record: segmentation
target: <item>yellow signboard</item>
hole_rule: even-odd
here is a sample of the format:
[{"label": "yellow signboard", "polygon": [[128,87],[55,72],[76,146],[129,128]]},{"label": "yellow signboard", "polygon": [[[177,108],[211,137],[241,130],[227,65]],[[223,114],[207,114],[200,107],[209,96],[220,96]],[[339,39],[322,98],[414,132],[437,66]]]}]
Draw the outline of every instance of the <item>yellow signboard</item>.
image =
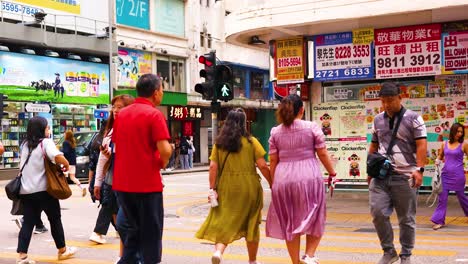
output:
[{"label": "yellow signboard", "polygon": [[353,35],[353,44],[360,45],[365,44],[369,44],[373,42],[374,38],[374,29],[372,28],[365,28],[361,29],[356,29],[352,31]]},{"label": "yellow signboard", "polygon": [[299,38],[279,40],[276,41],[277,52],[276,56],[277,78],[277,84],[299,83],[304,82],[304,73],[303,38],[301,37]]},{"label": "yellow signboard", "polygon": [[38,7],[46,8],[69,13],[76,14],[81,14],[81,7],[78,0],[64,0],[58,1],[60,0],[15,0],[15,2],[22,3]]}]

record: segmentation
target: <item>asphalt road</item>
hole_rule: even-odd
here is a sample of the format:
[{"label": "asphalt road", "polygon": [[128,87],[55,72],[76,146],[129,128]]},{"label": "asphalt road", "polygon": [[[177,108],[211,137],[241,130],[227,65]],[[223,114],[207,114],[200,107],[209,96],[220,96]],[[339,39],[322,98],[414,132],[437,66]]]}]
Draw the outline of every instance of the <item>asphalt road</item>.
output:
[{"label": "asphalt road", "polygon": [[[166,187],[164,192],[165,220],[163,263],[210,263],[213,246],[211,242],[194,239],[194,234],[202,223],[209,209],[207,202],[207,172],[196,172],[163,176]],[[339,192],[327,202],[328,213],[326,233],[322,240],[318,252],[321,264],[335,264],[339,263],[356,264],[376,263],[381,254],[377,238],[368,213],[367,192]],[[119,241],[112,226],[107,237],[108,243],[103,245],[94,244],[87,240],[93,229],[98,211],[97,204],[91,203],[89,196],[82,198],[76,186],[72,186],[74,193],[73,197],[62,202],[62,216],[68,245],[80,247],[75,259],[60,262],[56,260],[56,250],[50,232],[33,236],[29,255],[39,263],[113,264],[118,254]],[[417,219],[418,225],[416,243],[413,260],[414,264],[453,263],[468,263],[468,217],[464,217],[455,197],[451,196],[447,220],[448,227],[433,232],[429,218],[433,209],[423,207],[425,197],[421,196]],[[11,203],[6,197],[3,186],[7,183],[3,180],[0,192],[0,210],[2,222],[0,226],[0,263],[15,263],[18,229],[13,221],[15,217],[9,215]],[[263,263],[290,263],[284,242],[276,239],[266,238],[264,232],[264,223],[262,223],[262,234],[258,259]],[[240,240],[229,246],[224,256],[224,264],[248,263],[244,240]],[[265,197],[264,220],[269,205],[270,193],[265,182]],[[398,239],[398,226],[394,217],[396,239]],[[43,214],[42,218],[48,227],[47,217]]]}]

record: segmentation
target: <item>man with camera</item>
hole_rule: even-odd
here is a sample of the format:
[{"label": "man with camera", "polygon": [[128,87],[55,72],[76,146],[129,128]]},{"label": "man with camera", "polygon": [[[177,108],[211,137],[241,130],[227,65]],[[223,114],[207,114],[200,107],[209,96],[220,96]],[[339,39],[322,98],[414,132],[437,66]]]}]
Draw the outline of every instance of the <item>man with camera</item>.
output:
[{"label": "man with camera", "polygon": [[[417,203],[416,190],[422,183],[427,147],[427,138],[426,128],[422,117],[415,112],[404,108],[401,104],[400,88],[396,84],[389,82],[383,84],[379,95],[384,112],[375,116],[371,142],[369,150],[368,166],[369,199],[371,215],[384,253],[378,264],[388,264],[396,262],[400,258],[402,264],[411,264],[410,259],[415,242],[415,232],[416,226],[415,219]],[[394,208],[396,212],[400,228],[400,243],[402,248],[399,256],[393,243],[394,239],[393,230],[390,220]],[[373,162],[379,166],[370,166]]]}]

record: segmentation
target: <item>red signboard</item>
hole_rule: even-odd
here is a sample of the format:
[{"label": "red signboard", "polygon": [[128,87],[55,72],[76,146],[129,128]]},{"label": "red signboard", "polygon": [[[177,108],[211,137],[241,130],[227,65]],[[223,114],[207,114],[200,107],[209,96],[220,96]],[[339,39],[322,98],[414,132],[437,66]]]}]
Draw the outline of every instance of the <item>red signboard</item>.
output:
[{"label": "red signboard", "polygon": [[308,101],[309,99],[309,87],[308,83],[295,84],[279,85],[278,86],[276,82],[273,82],[273,86],[275,97],[276,99],[280,100],[285,97],[291,94],[294,94],[300,91],[300,96],[303,101]]},{"label": "red signboard", "polygon": [[405,77],[436,75],[441,74],[441,24],[424,25],[384,29],[375,29],[376,75],[377,79]]}]

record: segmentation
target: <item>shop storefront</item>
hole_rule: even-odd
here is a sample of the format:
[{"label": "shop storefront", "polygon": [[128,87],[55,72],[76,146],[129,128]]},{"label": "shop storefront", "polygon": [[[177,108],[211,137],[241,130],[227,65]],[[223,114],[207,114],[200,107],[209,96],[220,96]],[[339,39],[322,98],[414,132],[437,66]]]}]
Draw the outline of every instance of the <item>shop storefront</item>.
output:
[{"label": "shop storefront", "polygon": [[48,120],[52,131],[53,139],[59,139],[67,129],[75,132],[96,130],[99,126],[93,114],[97,104],[109,104],[109,64],[96,63],[58,58],[9,52],[0,52],[0,64],[3,70],[0,75],[0,93],[8,96],[1,121],[2,141],[6,149],[0,168],[17,168],[19,164],[19,147],[25,136],[28,120],[34,116],[43,116]]},{"label": "shop storefront", "polygon": [[[303,83],[301,79],[313,81],[312,85],[317,91],[311,91],[312,119],[321,125],[327,141],[327,147],[335,165],[341,183],[366,185],[366,160],[374,116],[382,111],[378,94],[382,83],[388,81],[397,82],[401,87],[404,106],[420,114],[424,119],[428,132],[428,163],[424,174],[423,185],[430,186],[435,167],[434,164],[441,141],[446,140],[448,129],[455,121],[463,124],[468,133],[468,124],[466,120],[468,99],[468,53],[467,49],[468,29],[465,23],[444,23],[381,29],[367,28],[344,32],[304,37],[302,46],[305,53],[301,58],[297,53],[297,39],[273,41],[271,49],[274,62],[275,78],[278,82]],[[296,65],[299,61],[307,62],[307,70],[300,74],[295,75]]]}]

